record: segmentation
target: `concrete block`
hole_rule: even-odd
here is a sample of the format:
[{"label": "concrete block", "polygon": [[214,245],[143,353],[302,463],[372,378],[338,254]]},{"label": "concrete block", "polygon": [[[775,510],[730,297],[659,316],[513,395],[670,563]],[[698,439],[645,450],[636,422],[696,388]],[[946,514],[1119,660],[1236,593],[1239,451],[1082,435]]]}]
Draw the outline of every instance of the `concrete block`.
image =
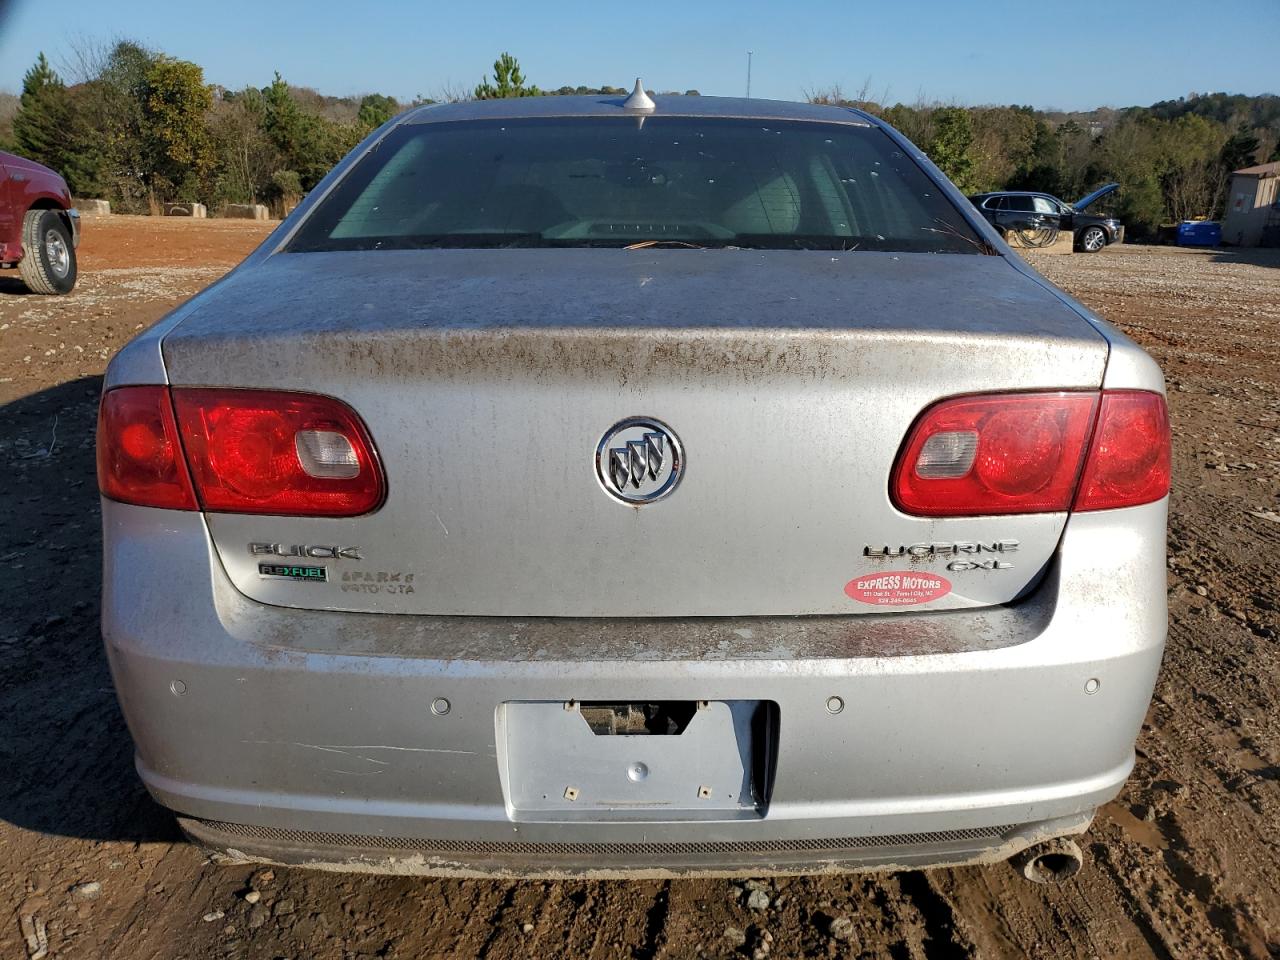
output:
[{"label": "concrete block", "polygon": [[188,217],[202,219],[207,217],[207,210],[204,204],[191,202],[193,203],[168,203],[164,205],[163,210],[165,216],[171,216]]},{"label": "concrete block", "polygon": [[111,215],[110,202],[102,199],[80,199],[78,198],[73,201],[75,206],[82,216],[106,216]]},{"label": "concrete block", "polygon": [[228,218],[235,218],[257,220],[269,220],[268,208],[261,204],[226,204],[223,215]]}]

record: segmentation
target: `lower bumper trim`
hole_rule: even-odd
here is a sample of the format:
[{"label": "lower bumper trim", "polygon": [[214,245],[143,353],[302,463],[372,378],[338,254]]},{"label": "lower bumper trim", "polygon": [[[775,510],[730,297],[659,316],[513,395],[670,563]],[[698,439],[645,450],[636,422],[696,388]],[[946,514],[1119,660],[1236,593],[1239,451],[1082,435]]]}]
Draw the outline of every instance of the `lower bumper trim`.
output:
[{"label": "lower bumper trim", "polygon": [[264,862],[342,871],[412,875],[467,876],[639,878],[699,875],[717,876],[901,870],[938,866],[997,862],[1048,838],[1084,832],[1092,818],[1092,812],[1034,824],[966,828],[925,833],[833,838],[786,838],[676,842],[549,842],[436,839],[327,833],[179,817],[181,827],[194,841],[217,852],[226,862]]},{"label": "lower bumper trim", "polygon": [[676,842],[573,842],[559,843],[516,841],[444,840],[403,837],[361,836],[276,828],[183,818],[183,827],[196,823],[207,830],[240,837],[320,847],[343,847],[498,856],[565,857],[648,857],[748,853],[814,852],[1001,839],[1015,827],[1001,826],[960,829],[928,833],[840,838],[808,838],[756,840]]}]

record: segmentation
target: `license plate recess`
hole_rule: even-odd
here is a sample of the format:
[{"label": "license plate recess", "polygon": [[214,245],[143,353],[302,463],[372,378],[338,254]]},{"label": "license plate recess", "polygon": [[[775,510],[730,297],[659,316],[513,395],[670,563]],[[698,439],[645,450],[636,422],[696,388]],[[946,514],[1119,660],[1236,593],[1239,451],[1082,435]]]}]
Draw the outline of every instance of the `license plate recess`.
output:
[{"label": "license plate recess", "polygon": [[[749,819],[765,816],[776,762],[778,711],[773,701],[715,700],[666,704],[671,713],[657,716],[653,704],[606,704],[571,701],[507,702],[500,707],[497,718],[501,773],[510,813],[515,820],[646,820]],[[642,708],[654,719],[651,730],[635,736],[645,725],[633,719]]]}]

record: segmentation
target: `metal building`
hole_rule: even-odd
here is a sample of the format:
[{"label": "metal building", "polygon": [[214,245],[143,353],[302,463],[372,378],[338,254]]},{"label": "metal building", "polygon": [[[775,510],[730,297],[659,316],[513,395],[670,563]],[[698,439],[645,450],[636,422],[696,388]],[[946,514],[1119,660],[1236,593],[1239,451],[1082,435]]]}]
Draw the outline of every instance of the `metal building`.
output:
[{"label": "metal building", "polygon": [[1226,243],[1242,246],[1280,246],[1280,161],[1235,170],[1231,177],[1226,213],[1222,226],[1222,240]]}]

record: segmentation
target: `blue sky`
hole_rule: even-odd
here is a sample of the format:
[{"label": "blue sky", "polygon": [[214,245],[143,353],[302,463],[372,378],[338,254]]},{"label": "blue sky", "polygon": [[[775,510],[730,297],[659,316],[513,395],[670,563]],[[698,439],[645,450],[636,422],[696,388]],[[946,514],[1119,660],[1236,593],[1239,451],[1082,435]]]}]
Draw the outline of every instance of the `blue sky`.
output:
[{"label": "blue sky", "polygon": [[540,86],[626,84],[639,74],[652,89],[698,89],[705,94],[742,95],[747,50],[754,50],[752,95],[797,100],[808,90],[838,83],[851,95],[868,82],[873,97],[913,103],[919,97],[963,104],[1020,103],[1069,109],[1145,104],[1195,91],[1280,92],[1280,0],[1233,0],[1228,5],[1192,0],[1084,0],[1074,3],[922,0],[770,3],[743,0],[510,3],[502,1],[433,3],[402,0],[271,0],[195,3],[184,0],[0,0],[0,90],[18,91],[22,76],[42,48],[58,68],[70,65],[75,45],[126,36],[204,66],[207,80],[231,87],[267,84],[277,69],[291,82],[338,96],[379,91],[404,99],[437,93],[444,85],[471,88],[503,49],[517,55],[529,79]]}]

